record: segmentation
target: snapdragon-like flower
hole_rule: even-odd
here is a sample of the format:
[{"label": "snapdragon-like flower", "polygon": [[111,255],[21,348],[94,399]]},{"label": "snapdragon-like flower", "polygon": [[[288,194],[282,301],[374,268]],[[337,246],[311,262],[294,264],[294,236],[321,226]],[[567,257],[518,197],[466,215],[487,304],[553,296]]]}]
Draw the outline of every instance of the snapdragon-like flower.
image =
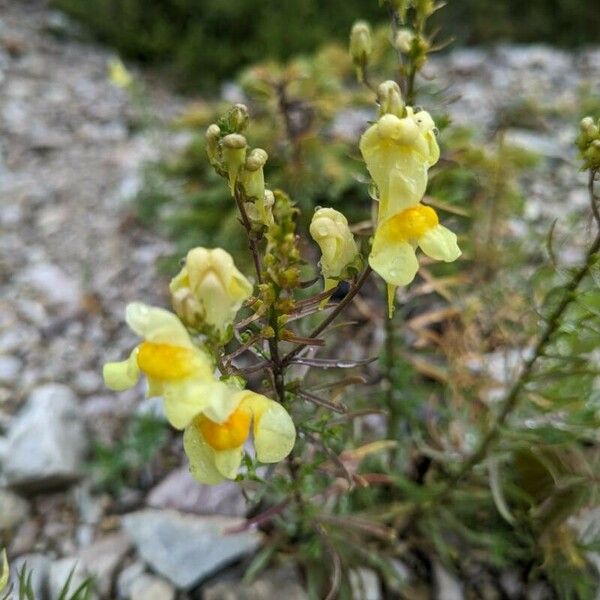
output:
[{"label": "snapdragon-like flower", "polygon": [[186,329],[176,315],[164,309],[135,302],[126,306],[126,322],[144,341],[134,348],[126,361],[106,363],[103,373],[105,384],[113,390],[120,391],[134,387],[142,373],[148,378],[148,396],[162,396],[165,403],[165,413],[172,426],[182,430],[198,414],[216,402],[224,403],[230,395],[230,387],[214,378],[212,361],[206,352],[194,345]]},{"label": "snapdragon-like flower", "polygon": [[457,236],[447,228],[439,224],[438,216],[433,208],[420,204],[401,211],[380,225],[376,231],[369,260],[371,267],[392,287],[407,285],[414,279],[419,266],[415,252],[417,245],[427,255],[436,260],[451,262],[457,259],[461,254],[457,241]]},{"label": "snapdragon-like flower", "polygon": [[[385,114],[361,136],[360,148],[368,169],[377,187],[380,202],[377,225],[368,264],[388,283],[388,311],[392,314],[396,287],[409,284],[414,278],[419,266],[415,251],[418,246],[430,257],[447,262],[455,261],[461,254],[455,234],[440,224],[435,210],[421,203],[428,183],[428,169],[438,161],[440,153],[435,134],[435,124],[427,111],[414,112],[411,107],[404,107],[404,118],[394,114]],[[387,84],[391,91],[395,90],[394,83]]]},{"label": "snapdragon-like flower", "polygon": [[[295,443],[296,435],[295,427],[289,414],[280,404],[262,395],[249,391],[231,391],[229,398],[223,398],[214,403],[210,415],[206,412],[200,413],[189,423],[184,432],[184,448],[189,460],[191,473],[200,483],[215,484],[227,479],[235,479],[242,460],[245,444],[252,430],[257,459],[261,462],[272,463],[281,461],[290,453]],[[216,417],[217,407],[219,413]]]},{"label": "snapdragon-like flower", "polygon": [[391,114],[385,114],[374,124],[365,131],[360,142],[360,148],[368,170],[378,189],[380,203],[378,220],[379,224],[405,209],[418,204],[426,191],[428,169],[438,161],[440,153],[434,131],[434,123],[430,115],[425,111],[414,113],[412,107],[406,107],[406,115],[403,119]]},{"label": "snapdragon-like flower", "polygon": [[184,265],[179,274],[171,281],[170,288],[176,312],[188,325],[199,328],[204,324],[211,326],[222,335],[232,323],[243,302],[252,295],[252,285],[248,280],[236,267],[230,254],[221,248],[211,249],[197,247],[188,252]]},{"label": "snapdragon-like flower", "polygon": [[319,208],[314,214],[310,226],[310,235],[320,247],[322,254],[320,262],[321,269],[325,282],[326,291],[336,286],[345,269],[358,257],[358,248],[348,225],[346,217],[338,211],[331,208]]}]

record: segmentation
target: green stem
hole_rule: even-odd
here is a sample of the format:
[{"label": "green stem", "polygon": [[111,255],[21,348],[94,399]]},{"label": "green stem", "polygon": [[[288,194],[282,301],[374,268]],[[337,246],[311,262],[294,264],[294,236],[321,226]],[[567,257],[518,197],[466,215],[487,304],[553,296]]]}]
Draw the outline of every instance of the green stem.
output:
[{"label": "green stem", "polygon": [[563,315],[575,298],[575,292],[585,277],[590,271],[600,247],[600,231],[588,251],[585,263],[573,276],[566,286],[563,298],[548,317],[546,326],[533,351],[531,356],[525,363],[519,377],[507,394],[502,408],[493,425],[480,441],[478,446],[456,475],[453,476],[445,487],[440,493],[443,497],[476,466],[485,459],[490,448],[498,437],[508,418],[517,407],[522,397],[521,393],[528,382],[535,366],[560,326]]}]

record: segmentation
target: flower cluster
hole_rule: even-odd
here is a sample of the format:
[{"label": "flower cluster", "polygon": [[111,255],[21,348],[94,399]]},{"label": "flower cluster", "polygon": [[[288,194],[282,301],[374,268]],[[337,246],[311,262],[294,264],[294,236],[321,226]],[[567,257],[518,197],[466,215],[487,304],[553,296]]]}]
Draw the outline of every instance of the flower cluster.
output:
[{"label": "flower cluster", "polygon": [[415,252],[417,247],[433,259],[451,262],[457,259],[461,254],[455,234],[440,224],[435,209],[421,203],[427,187],[429,168],[438,161],[440,153],[434,130],[435,126],[432,117],[425,111],[415,112],[412,107],[403,105],[400,90],[395,82],[385,82],[379,87],[380,113],[378,120],[365,131],[360,142],[360,149],[369,172],[377,188],[379,204],[376,228],[368,264],[387,282],[391,313],[395,287],[409,284],[414,279],[419,267]]},{"label": "flower cluster", "polygon": [[595,171],[600,169],[600,119],[596,122],[591,116],[586,116],[580,123],[580,131],[576,141],[577,146],[584,162],[583,169],[591,169]]},{"label": "flower cluster", "polygon": [[220,334],[231,326],[238,310],[252,292],[252,285],[236,268],[230,255],[221,249],[195,248],[189,252],[182,270],[171,282],[173,300],[178,316],[166,310],[133,302],[126,307],[126,323],[143,340],[125,361],[105,364],[103,375],[106,385],[115,390],[128,389],[136,384],[141,374],[147,377],[148,395],[163,397],[166,417],[172,426],[184,432],[184,448],[190,462],[190,471],[199,482],[211,484],[236,477],[251,429],[257,460],[268,463],[280,461],[292,451],[296,435],[293,421],[283,406],[265,396],[243,389],[238,378],[221,379],[216,376],[214,362],[209,350],[190,334],[190,330],[203,330],[205,326]]}]

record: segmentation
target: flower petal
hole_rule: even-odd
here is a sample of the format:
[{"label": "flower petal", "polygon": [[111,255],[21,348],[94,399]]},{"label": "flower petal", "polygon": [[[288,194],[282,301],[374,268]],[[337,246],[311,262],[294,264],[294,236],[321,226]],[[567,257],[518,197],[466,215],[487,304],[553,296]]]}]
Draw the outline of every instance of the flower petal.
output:
[{"label": "flower petal", "polygon": [[437,225],[423,234],[419,239],[418,243],[423,252],[433,259],[448,262],[453,262],[461,255],[461,251],[457,243],[457,235],[442,225]]},{"label": "flower petal", "polygon": [[218,471],[215,462],[215,452],[205,441],[199,433],[197,428],[193,423],[186,427],[183,438],[184,450],[189,460],[190,472],[195,479],[200,483],[212,485],[222,482],[224,479],[223,475]]},{"label": "flower petal", "polygon": [[243,455],[243,446],[228,450],[214,451],[215,465],[219,473],[224,477],[228,479],[235,479],[239,470]]},{"label": "flower petal", "polygon": [[398,286],[405,286],[413,280],[418,270],[419,266],[413,247],[409,242],[397,240],[390,236],[385,235],[385,229],[377,231],[375,237],[371,253],[369,257],[369,264],[389,285]]},{"label": "flower petal", "polygon": [[137,363],[137,356],[138,348],[135,348],[131,353],[128,359],[123,361],[106,363],[103,368],[103,377],[105,385],[109,388],[116,391],[122,391],[133,387],[138,381],[140,374],[140,370]]},{"label": "flower petal", "polygon": [[211,420],[220,423],[224,422],[235,408],[231,387],[217,380],[208,381],[201,379],[189,379],[184,381],[164,383],[163,388],[163,393],[165,409],[165,414],[170,424],[177,429],[183,429],[191,422],[193,418],[202,413],[207,415]]},{"label": "flower petal", "polygon": [[134,302],[127,305],[126,310],[126,322],[133,331],[145,339],[150,342],[167,344],[189,348],[195,348],[186,329],[176,315],[164,309],[150,306],[138,302]]},{"label": "flower petal", "polygon": [[257,457],[260,462],[269,463],[279,462],[289,454],[294,446],[296,438],[296,430],[292,418],[282,405],[259,394],[251,392],[245,392],[244,404],[252,411],[254,419],[253,431],[254,435],[254,444]]}]

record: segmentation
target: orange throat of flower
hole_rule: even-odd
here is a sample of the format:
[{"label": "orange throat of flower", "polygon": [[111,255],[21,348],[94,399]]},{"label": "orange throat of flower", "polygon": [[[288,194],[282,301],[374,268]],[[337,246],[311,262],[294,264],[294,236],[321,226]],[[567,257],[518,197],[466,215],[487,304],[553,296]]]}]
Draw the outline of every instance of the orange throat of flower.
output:
[{"label": "orange throat of flower", "polygon": [[220,424],[213,421],[202,415],[198,416],[194,422],[194,424],[203,438],[213,449],[218,451],[229,450],[242,446],[248,437],[249,433],[251,418],[251,413],[243,408],[240,407],[234,411],[226,421]]},{"label": "orange throat of flower", "polygon": [[139,347],[137,358],[139,368],[149,377],[163,381],[175,380],[184,378],[192,374],[195,368],[194,357],[194,353],[192,349],[168,344],[148,342],[143,342]]},{"label": "orange throat of flower", "polygon": [[439,220],[434,208],[420,204],[419,205],[408,208],[388,219],[383,225],[385,237],[395,241],[406,241],[417,240],[422,237],[425,233],[439,224]]}]

